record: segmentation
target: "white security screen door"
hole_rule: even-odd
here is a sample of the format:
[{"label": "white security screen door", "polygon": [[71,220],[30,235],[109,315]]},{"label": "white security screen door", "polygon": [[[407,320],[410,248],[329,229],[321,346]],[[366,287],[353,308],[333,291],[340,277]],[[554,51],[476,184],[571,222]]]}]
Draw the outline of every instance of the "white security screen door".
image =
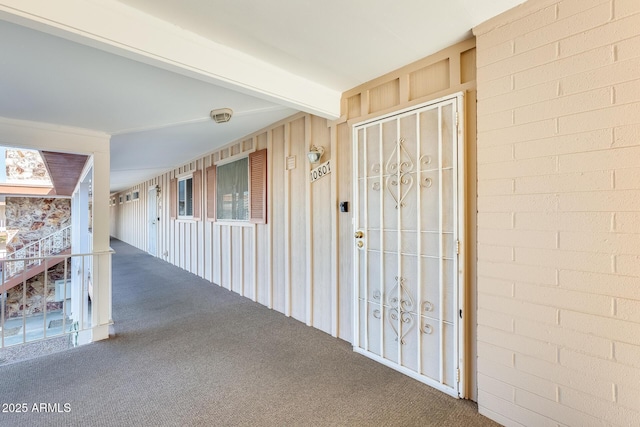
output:
[{"label": "white security screen door", "polygon": [[355,261],[354,350],[456,397],[460,396],[462,359],[462,295],[463,271],[459,251],[464,223],[463,212],[463,133],[461,127],[463,98],[460,94],[354,126]]}]

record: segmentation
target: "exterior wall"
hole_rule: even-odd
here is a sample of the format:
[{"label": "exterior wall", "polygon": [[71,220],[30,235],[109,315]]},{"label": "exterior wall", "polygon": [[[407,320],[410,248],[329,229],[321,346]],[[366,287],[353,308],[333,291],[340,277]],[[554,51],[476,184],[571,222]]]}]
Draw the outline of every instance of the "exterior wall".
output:
[{"label": "exterior wall", "polygon": [[[333,313],[330,297],[331,254],[327,250],[332,236],[326,231],[309,227],[311,215],[330,229],[330,178],[326,177],[311,184],[307,178],[310,168],[306,154],[312,144],[326,146],[323,162],[331,158],[328,124],[327,120],[304,114],[294,116],[135,187],[115,195],[116,203],[110,210],[116,219],[113,228],[114,236],[143,250],[148,250],[148,189],[157,185],[160,189],[159,215],[158,256],[173,264],[226,288],[331,334]],[[169,183],[171,179],[198,170],[203,170],[220,160],[267,147],[268,159],[268,205],[267,224],[258,224],[185,220],[171,220],[169,213]],[[140,191],[140,200],[126,202],[126,193]],[[286,170],[286,158],[294,158],[295,167]],[[315,254],[313,274],[307,260],[312,258]],[[203,195],[207,193],[207,181],[203,180]],[[119,203],[119,195],[123,195],[123,203]]]},{"label": "exterior wall", "polygon": [[[356,122],[415,105],[460,91],[465,91],[467,96],[468,134],[475,135],[475,43],[471,39],[349,91],[343,95],[342,118],[333,123],[309,114],[299,114],[137,186],[115,195],[116,204],[110,208],[115,221],[111,225],[113,236],[147,251],[147,189],[156,185],[161,189],[160,220],[157,255],[173,264],[285,314],[347,341],[352,339],[353,234],[352,215],[352,160],[351,125]],[[217,160],[254,149],[268,148],[268,217],[266,225],[235,225],[197,221],[169,220],[169,182],[173,178],[197,169],[204,170]],[[306,154],[311,145],[319,145],[326,149],[321,161],[332,160],[332,173],[311,184]],[[140,190],[140,202],[118,203],[119,196],[136,190]],[[475,180],[468,181],[470,213],[475,211]],[[469,337],[474,335],[474,309],[469,309]],[[470,338],[471,355],[468,359],[470,372],[474,369],[474,339]],[[474,375],[470,374],[468,396],[475,397]],[[339,212],[340,201],[350,201],[350,213]],[[469,145],[467,158],[472,166],[475,162],[474,147]],[[475,259],[474,244],[469,244],[467,259]],[[295,157],[295,168],[287,170],[287,158]],[[471,278],[469,302],[473,307],[474,284]],[[466,236],[469,242],[475,241],[475,236]],[[473,219],[468,228],[475,230]],[[206,195],[206,179],[202,191]],[[472,270],[468,277],[476,276]]]},{"label": "exterior wall", "polygon": [[477,37],[478,139],[478,352],[479,412],[507,425],[637,425],[640,412],[640,184],[640,6],[639,0],[541,0],[529,2],[481,25],[474,31]]},{"label": "exterior wall", "polygon": [[6,168],[5,176],[7,183],[24,183],[46,185],[51,185],[51,181],[44,163],[39,152],[31,150],[26,150],[14,148],[2,148],[5,154],[4,158],[0,160],[0,164],[4,161]]},{"label": "exterior wall", "polygon": [[7,251],[10,253],[38,240],[71,224],[71,206],[70,199],[54,198],[7,197],[5,210],[7,228],[19,231],[7,246]]}]

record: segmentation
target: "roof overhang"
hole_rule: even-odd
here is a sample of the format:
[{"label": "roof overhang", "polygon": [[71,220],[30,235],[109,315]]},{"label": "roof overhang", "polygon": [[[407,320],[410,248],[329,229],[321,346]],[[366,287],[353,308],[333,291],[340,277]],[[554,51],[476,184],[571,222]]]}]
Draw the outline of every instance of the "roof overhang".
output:
[{"label": "roof overhang", "polygon": [[171,71],[263,99],[330,119],[337,119],[340,114],[340,92],[314,82],[250,56],[153,17],[121,3],[110,0],[87,2],[83,0],[62,0],[54,2],[46,0],[35,0],[27,2],[20,0],[5,0],[0,7],[0,19],[8,21]]}]

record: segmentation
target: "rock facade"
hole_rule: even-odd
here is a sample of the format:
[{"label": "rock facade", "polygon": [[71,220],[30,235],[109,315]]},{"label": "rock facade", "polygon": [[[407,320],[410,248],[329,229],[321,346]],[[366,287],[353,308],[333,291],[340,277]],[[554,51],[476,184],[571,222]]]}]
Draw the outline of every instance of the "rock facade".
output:
[{"label": "rock facade", "polygon": [[13,149],[7,148],[5,156],[7,182],[16,183],[23,183],[27,182],[42,185],[50,185],[51,183],[44,163],[38,151],[21,149]]},{"label": "rock facade", "polygon": [[40,198],[18,197],[6,197],[6,224],[8,229],[14,229],[19,231],[11,241],[7,243],[7,253],[13,252],[52,233],[65,227],[71,224],[71,200],[59,198]]},{"label": "rock facade", "polygon": [[[5,319],[20,317],[23,315],[29,316],[43,312],[45,303],[48,312],[62,310],[63,306],[62,301],[55,302],[55,281],[64,278],[64,270],[65,262],[61,262],[55,266],[51,268],[46,272],[48,275],[48,280],[46,298],[44,291],[44,276],[45,272],[39,274],[31,278],[26,280],[26,302],[24,298],[23,284],[18,285],[11,289],[7,293],[7,301],[5,309]],[[67,277],[70,277],[70,260],[67,260]],[[68,299],[72,296],[68,295]]]}]

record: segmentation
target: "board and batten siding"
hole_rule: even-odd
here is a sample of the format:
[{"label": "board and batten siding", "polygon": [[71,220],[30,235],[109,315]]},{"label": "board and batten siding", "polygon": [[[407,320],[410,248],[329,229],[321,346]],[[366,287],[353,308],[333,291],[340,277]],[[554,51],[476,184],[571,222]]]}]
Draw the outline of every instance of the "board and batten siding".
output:
[{"label": "board and batten siding", "polygon": [[[470,39],[343,93],[341,118],[333,122],[302,112],[135,187],[140,190],[139,210],[129,203],[112,205],[112,213],[117,218],[112,228],[114,236],[143,250],[147,249],[147,199],[149,187],[157,185],[160,189],[160,217],[157,256],[188,271],[346,341],[352,341],[353,226],[352,167],[351,129],[353,123],[416,105],[457,92],[466,92],[467,135],[475,135],[475,39]],[[169,220],[169,186],[171,179],[196,170],[203,171],[203,195],[208,184],[205,171],[219,160],[263,148],[267,148],[267,224],[232,224],[206,221],[206,212],[202,221]],[[464,394],[475,399],[475,327],[475,265],[469,261],[467,305],[470,309],[467,318],[470,353],[468,357],[469,387]],[[326,149],[321,161],[331,160],[332,173],[312,183],[309,176],[311,168],[306,155],[312,144]],[[467,243],[467,260],[475,260],[475,216],[469,214]],[[470,214],[475,212],[475,174],[468,174],[468,207]],[[471,171],[475,171],[475,145],[467,143],[466,157]],[[350,201],[349,212],[339,212],[341,201]],[[199,206],[207,206],[206,199]]]},{"label": "board and batten siding", "polygon": [[[112,235],[142,250],[147,250],[148,238],[147,210],[149,189],[156,186],[160,189],[157,256],[177,266],[223,287],[297,319],[331,334],[331,262],[330,249],[331,209],[328,200],[331,193],[331,180],[328,176],[311,184],[307,178],[310,167],[306,154],[310,145],[315,144],[327,147],[324,160],[331,157],[329,130],[327,120],[305,114],[298,114],[268,128],[183,165],[160,176],[114,195],[117,203],[110,208],[115,220],[112,226]],[[205,171],[217,162],[233,156],[240,156],[262,149],[267,149],[267,224],[218,222],[208,220],[206,193],[209,183]],[[201,209],[201,220],[171,219],[170,187],[172,180],[195,172],[200,170],[202,191],[194,194]],[[134,191],[141,192],[138,200],[118,203],[118,197]],[[312,228],[308,219],[312,214],[316,221],[316,227]],[[306,262],[311,257],[315,258],[313,263]],[[311,265],[316,273],[311,274]]]}]

